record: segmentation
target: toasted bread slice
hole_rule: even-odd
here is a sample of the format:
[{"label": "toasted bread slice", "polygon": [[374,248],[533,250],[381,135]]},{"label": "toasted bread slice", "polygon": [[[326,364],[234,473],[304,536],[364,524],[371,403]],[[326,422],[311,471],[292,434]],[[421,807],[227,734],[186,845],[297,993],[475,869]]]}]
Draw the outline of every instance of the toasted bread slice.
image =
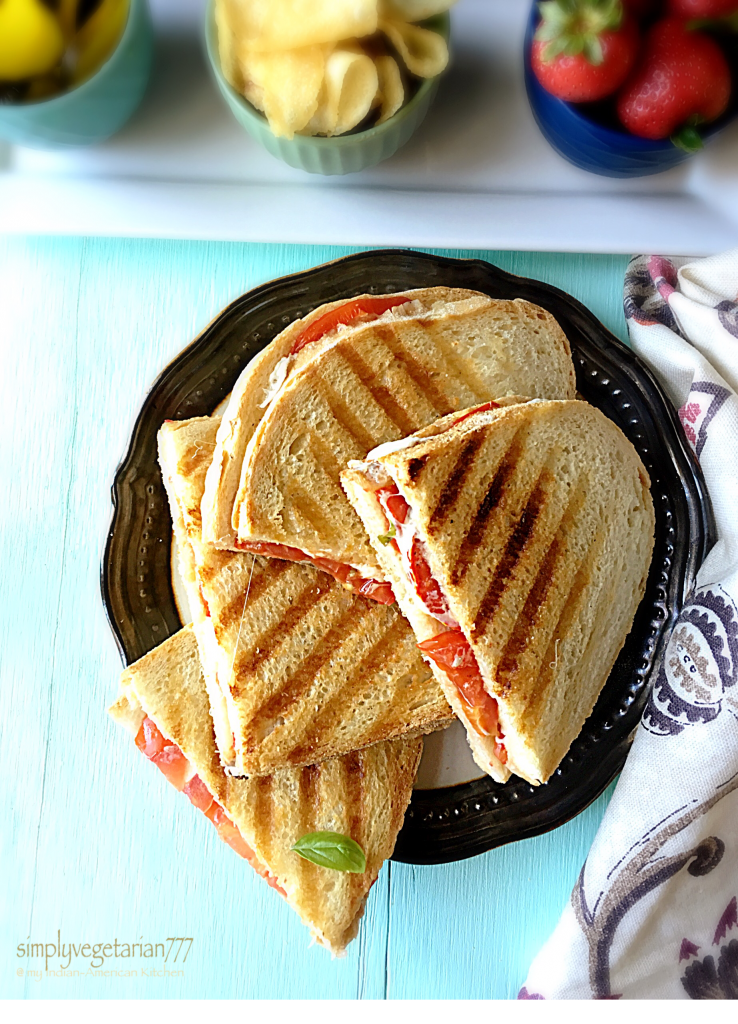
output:
[{"label": "toasted bread slice", "polygon": [[[366,898],[384,861],[392,854],[410,797],[422,750],[421,738],[402,738],[314,766],[249,780],[230,778],[221,768],[194,634],[188,626],[123,672],[120,695],[109,714],[137,736],[145,718],[150,719],[168,743],[176,745],[189,763],[185,778],[196,774],[241,835],[235,835],[226,821],[224,838],[284,895],[320,944],[339,957],[357,933]],[[291,850],[301,836],[319,831],[335,831],[356,840],[366,855],[366,872],[353,874],[321,868],[303,859]],[[214,804],[208,810],[200,792],[198,806],[212,816]]]},{"label": "toasted bread slice", "polygon": [[399,611],[353,595],[312,566],[219,550],[202,542],[200,510],[208,455],[213,449],[219,421],[207,417],[163,424],[159,434],[159,457],[184,567],[184,576],[212,705],[217,738],[224,765],[237,774],[262,775],[290,766],[308,765],[402,735],[430,732],[452,723],[453,715],[438,684],[417,650],[414,634]]},{"label": "toasted bread slice", "polygon": [[[636,452],[619,428],[595,408],[582,401],[532,401],[442,421],[398,450],[376,451],[344,472],[341,479],[403,608],[421,643],[458,627],[473,653],[487,694],[496,702],[506,764],[494,735],[481,735],[471,722],[469,708],[445,672],[433,667],[453,708],[465,724],[476,763],[500,782],[512,771],[534,784],[548,781],[588,717],[623,645],[644,592],[653,548],[654,516],[648,476]],[[411,550],[417,537],[417,555],[428,567],[448,611],[442,623],[437,604],[431,616],[417,591],[423,565],[408,573],[408,560],[399,549]],[[410,508],[399,538],[383,545],[376,539],[388,532],[381,487],[395,488]]]},{"label": "toasted bread slice", "polygon": [[[384,323],[415,315],[419,309],[434,316],[458,303],[473,306],[489,300],[479,293],[463,289],[437,287],[411,290],[393,295],[361,295],[324,304],[289,325],[247,365],[237,381],[222,420],[212,461],[208,472],[202,505],[204,541],[223,549],[235,549],[236,534],[232,518],[246,447],[270,403],[288,376],[314,355],[318,348],[316,343],[309,345],[302,353],[292,356],[292,350],[301,335],[317,321],[351,301],[402,298],[409,299],[407,304],[392,308],[378,318]],[[320,345],[330,344],[339,333],[345,337],[352,325],[344,325],[321,338]],[[363,323],[366,318],[359,318],[358,323]]]},{"label": "toasted bread slice", "polygon": [[450,412],[513,393],[534,397],[573,398],[575,393],[574,371],[567,339],[550,313],[522,300],[507,301],[487,299],[471,308],[453,309],[435,317],[419,317],[388,323],[370,323],[327,345],[288,378],[247,445],[233,518],[239,548],[257,550],[267,542],[303,552],[308,557],[350,566],[364,579],[382,578],[377,560],[340,486],[339,473],[349,460],[362,458],[376,444],[398,440]]}]

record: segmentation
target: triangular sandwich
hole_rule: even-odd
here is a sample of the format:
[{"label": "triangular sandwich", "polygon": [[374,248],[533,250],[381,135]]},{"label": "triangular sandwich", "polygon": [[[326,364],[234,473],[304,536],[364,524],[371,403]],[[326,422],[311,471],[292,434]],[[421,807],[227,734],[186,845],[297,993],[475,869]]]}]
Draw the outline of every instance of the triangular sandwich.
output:
[{"label": "triangular sandwich", "polygon": [[648,475],[631,443],[614,423],[586,402],[538,400],[449,416],[399,445],[380,447],[342,473],[343,484],[374,546],[378,558],[454,710],[465,725],[475,761],[493,778],[505,782],[511,771],[534,784],[548,781],[589,715],[623,645],[645,589],[653,547],[654,515]]},{"label": "triangular sandwich", "polygon": [[312,566],[241,553],[220,551],[202,542],[200,508],[206,471],[220,421],[206,417],[163,424],[159,434],[159,458],[170,503],[186,587],[212,705],[217,739],[225,767],[239,775],[267,774],[285,767],[308,765],[405,734],[427,733],[450,724],[454,718],[440,687],[417,650],[414,634],[399,610],[358,597]]},{"label": "triangular sandwich", "polygon": [[[320,944],[339,956],[357,932],[366,899],[384,861],[392,854],[410,797],[422,749],[421,738],[402,738],[314,766],[248,780],[231,778],[221,769],[195,635],[188,626],[126,670],[121,677],[121,692],[109,714],[135,736],[137,745],[216,827],[221,837],[287,899]],[[366,855],[366,871],[350,873],[317,866],[291,850],[305,834],[328,831],[356,841]]]}]

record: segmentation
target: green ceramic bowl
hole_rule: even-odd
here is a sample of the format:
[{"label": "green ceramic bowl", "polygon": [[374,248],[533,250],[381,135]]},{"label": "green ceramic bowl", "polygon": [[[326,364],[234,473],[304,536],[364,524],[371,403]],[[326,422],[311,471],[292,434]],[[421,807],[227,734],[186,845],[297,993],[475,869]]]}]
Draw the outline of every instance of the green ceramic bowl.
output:
[{"label": "green ceramic bowl", "polygon": [[121,128],[139,105],[149,80],[153,54],[153,32],[147,0],[131,0],[127,23],[118,45],[102,66],[88,79],[73,89],[48,99],[34,102],[0,105],[0,138],[32,147],[47,148],[88,145],[108,138]]},{"label": "green ceramic bowl", "polygon": [[[292,139],[278,138],[271,130],[265,117],[228,83],[223,74],[220,66],[213,0],[209,0],[205,28],[207,52],[219,89],[236,118],[249,134],[274,156],[293,167],[313,173],[332,175],[353,173],[375,165],[388,158],[407,142],[424,119],[437,92],[440,76],[423,81],[415,94],[396,114],[381,125],[365,130],[331,138],[302,136],[297,135]],[[427,23],[449,39],[450,19],[446,13]]]}]

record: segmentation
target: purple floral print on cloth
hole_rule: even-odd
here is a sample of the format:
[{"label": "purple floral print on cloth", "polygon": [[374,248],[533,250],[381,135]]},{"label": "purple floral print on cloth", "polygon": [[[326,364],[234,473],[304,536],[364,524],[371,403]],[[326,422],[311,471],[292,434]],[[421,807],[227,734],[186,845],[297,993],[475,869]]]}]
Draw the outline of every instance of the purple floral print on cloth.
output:
[{"label": "purple floral print on cloth", "polygon": [[542,995],[537,993],[529,993],[526,987],[524,985],[520,990],[517,997],[518,1000],[543,1000],[546,998]]},{"label": "purple floral print on cloth", "polygon": [[[696,1000],[721,999],[738,999],[738,939],[734,938],[719,948],[717,963],[713,954],[706,955],[702,960],[695,960],[687,966],[681,978],[682,985],[690,998]],[[731,930],[738,927],[738,901],[735,896],[730,901],[718,922],[713,940],[713,946],[719,946]],[[685,938],[680,949],[679,962],[696,956],[701,948]]]},{"label": "purple floral print on cloth", "polygon": [[718,313],[719,319],[721,324],[726,331],[738,339],[738,300],[734,302],[729,300],[724,300],[715,307]]},{"label": "purple floral print on cloth", "polygon": [[[637,257],[631,261],[626,274],[624,308],[626,317],[646,326],[660,324],[679,334],[679,329],[672,311],[668,304],[667,298],[674,290],[676,279],[676,269],[669,261],[661,257]],[[657,280],[653,279],[656,273]]]},{"label": "purple floral print on cloth", "polygon": [[707,381],[697,381],[692,384],[687,401],[678,411],[679,417],[690,445],[699,459],[707,439],[708,428],[711,422],[724,403],[730,396],[730,391],[720,385]]},{"label": "purple floral print on cloth", "polygon": [[642,726],[655,735],[677,735],[689,726],[714,721],[723,708],[723,696],[738,683],[738,611],[728,594],[717,586],[696,591],[683,609],[672,633],[659,667],[642,721]]},{"label": "purple floral print on cloth", "polygon": [[689,939],[684,938],[681,943],[679,955],[679,960],[680,964],[684,960],[688,960],[692,957],[696,956],[701,948],[688,940]]},{"label": "purple floral print on cloth", "polygon": [[734,927],[738,927],[738,899],[734,896],[729,903],[718,922],[713,940],[713,945],[717,945],[727,934],[730,929]]}]

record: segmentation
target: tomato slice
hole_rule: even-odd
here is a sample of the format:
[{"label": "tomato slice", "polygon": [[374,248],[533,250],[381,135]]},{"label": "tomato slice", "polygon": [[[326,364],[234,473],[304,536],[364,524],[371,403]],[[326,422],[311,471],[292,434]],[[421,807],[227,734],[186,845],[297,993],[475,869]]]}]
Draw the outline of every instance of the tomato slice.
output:
[{"label": "tomato slice", "polygon": [[406,522],[410,509],[408,504],[404,497],[400,494],[396,484],[390,484],[379,488],[376,493],[378,498],[392,518],[397,523],[402,525]]},{"label": "tomato slice", "polygon": [[311,564],[326,572],[351,591],[386,605],[395,603],[395,597],[390,584],[386,582],[364,577],[358,570],[347,564],[319,556],[313,557],[300,549],[276,543],[253,541],[237,541],[236,545],[239,549],[280,559]]},{"label": "tomato slice", "polygon": [[351,589],[355,592],[365,597],[384,605],[390,605],[394,604],[396,599],[390,583],[371,579],[356,581],[359,585],[357,590],[352,584]]},{"label": "tomato slice", "polygon": [[495,754],[502,763],[506,763],[507,753],[502,742],[503,737],[498,728],[498,703],[485,688],[476,658],[467,639],[460,630],[449,630],[418,644],[419,649],[428,655],[446,674],[455,686],[466,707],[467,717],[474,728],[481,736],[497,736]]},{"label": "tomato slice", "polygon": [[189,761],[178,746],[166,739],[152,720],[146,716],[134,741],[139,749],[156,764],[174,786],[185,793],[193,804],[213,823],[221,839],[243,858],[274,888],[285,897],[285,892],[256,856],[244,839],[237,827],[228,816],[222,807],[213,797],[199,776],[195,774],[185,785],[185,778],[190,766]]},{"label": "tomato slice", "polygon": [[468,410],[450,424],[448,429],[459,424],[476,413],[496,409],[502,407],[492,400],[472,409]]},{"label": "tomato slice", "polygon": [[224,809],[214,800],[212,806],[205,814],[214,825],[220,838],[236,852],[250,863],[260,876],[266,880],[268,884],[282,895],[286,897],[286,893],[266,868],[258,859],[246,842],[235,824],[230,820]]},{"label": "tomato slice", "polygon": [[178,791],[182,791],[185,785],[186,776],[189,768],[189,762],[178,746],[174,744],[167,744],[161,752],[152,756],[151,759],[163,773],[167,779]]},{"label": "tomato slice", "polygon": [[161,752],[166,744],[166,740],[153,721],[149,718],[145,717],[141,725],[135,740],[137,747],[149,758]]},{"label": "tomato slice", "polygon": [[324,314],[309,325],[298,337],[294,343],[291,352],[292,356],[296,354],[308,345],[318,340],[326,334],[332,331],[340,325],[348,325],[362,315],[381,316],[384,312],[410,301],[406,296],[386,297],[355,299]]},{"label": "tomato slice", "polygon": [[194,775],[184,787],[183,792],[190,800],[194,806],[206,813],[210,808],[213,803],[213,799],[212,795],[205,784],[198,775]]},{"label": "tomato slice", "polygon": [[422,550],[421,541],[416,537],[413,541],[410,553],[410,571],[419,597],[431,615],[437,616],[450,614],[450,610],[446,599],[438,583],[432,574],[430,567]]},{"label": "tomato slice", "polygon": [[189,762],[177,745],[170,742],[166,739],[152,720],[147,717],[143,721],[135,740],[137,746],[152,762],[156,764],[170,782],[180,791],[184,788],[186,776],[189,766]]}]

